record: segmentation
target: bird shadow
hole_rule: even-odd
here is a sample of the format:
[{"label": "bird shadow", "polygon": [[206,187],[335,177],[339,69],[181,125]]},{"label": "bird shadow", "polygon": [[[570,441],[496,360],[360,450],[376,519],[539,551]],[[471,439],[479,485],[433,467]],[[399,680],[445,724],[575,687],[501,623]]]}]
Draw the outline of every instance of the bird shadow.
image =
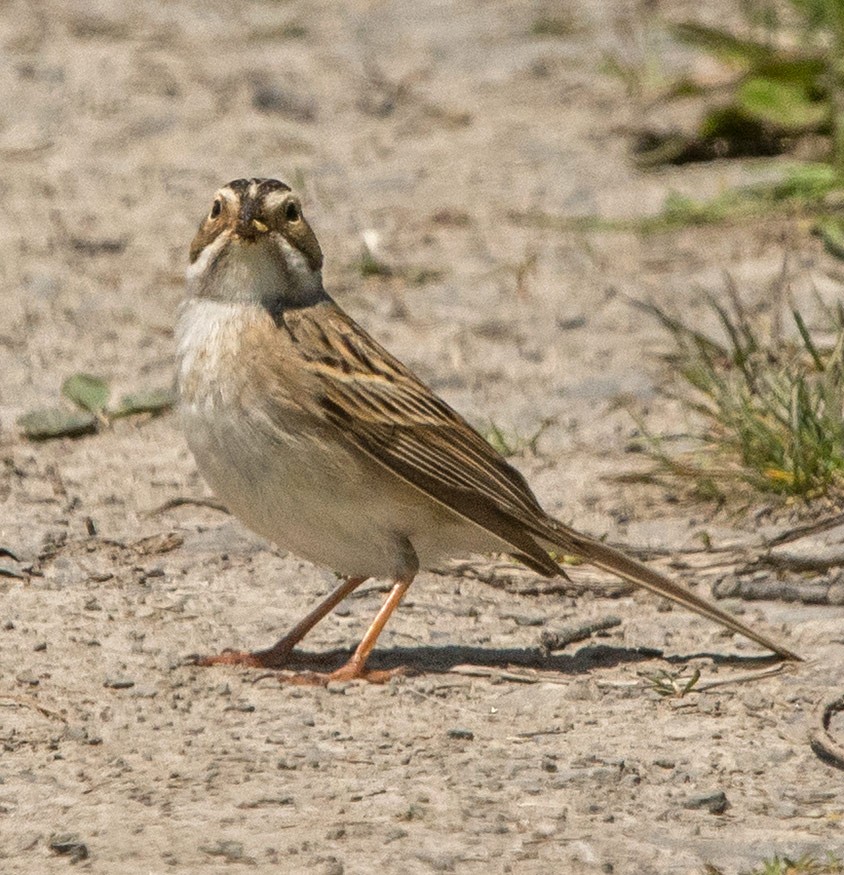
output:
[{"label": "bird shadow", "polygon": [[[459,666],[472,666],[480,669],[501,670],[525,669],[565,675],[582,675],[595,669],[635,664],[658,660],[674,665],[682,665],[692,660],[707,659],[718,665],[749,668],[767,666],[780,661],[777,656],[753,656],[701,653],[665,656],[662,651],[649,648],[628,648],[592,643],[571,654],[551,654],[539,648],[489,648],[457,645],[398,647],[373,651],[367,663],[369,669],[379,671],[394,671],[399,668],[413,675],[433,675],[449,673]],[[287,670],[329,672],[341,667],[351,656],[351,651],[343,649],[326,652],[294,651],[284,668]]]}]

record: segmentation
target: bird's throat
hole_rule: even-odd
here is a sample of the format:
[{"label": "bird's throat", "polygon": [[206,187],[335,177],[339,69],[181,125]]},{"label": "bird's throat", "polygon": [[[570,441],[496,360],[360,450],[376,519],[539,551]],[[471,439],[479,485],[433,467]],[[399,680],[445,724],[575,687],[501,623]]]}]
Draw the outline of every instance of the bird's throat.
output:
[{"label": "bird's throat", "polygon": [[203,250],[187,271],[188,296],[210,299],[224,303],[252,303],[274,311],[288,307],[298,307],[310,305],[326,297],[320,272],[312,270],[304,256],[279,234],[269,233],[250,239],[226,235],[221,235]]}]

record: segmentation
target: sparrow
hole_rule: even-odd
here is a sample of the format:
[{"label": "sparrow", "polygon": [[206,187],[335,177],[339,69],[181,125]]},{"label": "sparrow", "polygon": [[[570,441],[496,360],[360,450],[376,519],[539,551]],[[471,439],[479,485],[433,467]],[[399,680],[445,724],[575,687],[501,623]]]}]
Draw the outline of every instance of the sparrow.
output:
[{"label": "sparrow", "polygon": [[274,179],[236,179],[218,191],[190,246],[186,296],[179,313],[177,331],[177,385],[184,432],[201,474],[218,496],[250,529],[286,550],[337,573],[342,583],[271,648],[250,652],[227,651],[199,662],[284,668],[299,640],[368,577],[391,579],[392,589],[348,662],[335,672],[301,674],[314,683],[357,678],[381,681],[388,673],[367,671],[366,662],[382,630],[419,571],[437,565],[442,559],[468,553],[507,553],[545,577],[563,573],[554,555],[572,555],[673,601],[751,639],[785,659],[800,659],[794,652],[624,552],[561,523],[543,510],[523,476],[459,415],[337,305],[322,286],[323,251],[303,214],[300,198],[285,184]]}]

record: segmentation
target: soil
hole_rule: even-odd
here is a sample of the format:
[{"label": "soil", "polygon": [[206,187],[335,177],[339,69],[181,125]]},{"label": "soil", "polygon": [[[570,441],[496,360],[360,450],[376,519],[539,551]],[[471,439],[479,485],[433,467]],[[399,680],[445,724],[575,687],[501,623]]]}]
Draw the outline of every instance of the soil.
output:
[{"label": "soil", "polygon": [[[31,444],[19,434],[18,415],[59,403],[61,383],[76,372],[108,378],[114,395],[171,384],[174,358],[172,332],[190,238],[219,185],[241,176],[278,176],[298,188],[326,255],[326,285],[344,307],[477,426],[527,438],[547,423],[535,445],[512,456],[550,512],[609,540],[674,551],[757,539],[782,528],[790,509],[732,514],[685,500],[677,491],[613,479],[645,464],[628,449],[637,426],[624,406],[632,403],[653,430],[684,431],[683,413],[662,394],[664,336],[627,298],[653,299],[711,326],[702,291],[723,295],[726,269],[754,307],[768,308],[786,259],[790,294],[801,307],[840,295],[841,268],[804,229],[783,219],[651,236],[564,230],[539,220],[544,215],[630,217],[654,212],[671,189],[700,197],[771,172],[769,163],[716,164],[642,175],[631,167],[628,134],[639,112],[619,80],[600,70],[606,53],[625,52],[650,25],[633,4],[326,2],[7,2],[1,10],[0,218],[0,455],[0,871],[13,875],[79,870],[97,873],[285,872],[290,873],[702,873],[707,863],[731,875],[773,855],[844,853],[844,782],[808,744],[818,709],[844,686],[844,607],[768,601],[727,603],[808,658],[769,675],[753,644],[577,567],[569,584],[519,573],[504,587],[454,569],[421,575],[379,642],[376,663],[411,667],[387,685],[290,686],[270,672],[190,666],[187,655],[268,645],[334,585],[333,575],[256,538],[229,515],[192,503],[156,510],[174,499],[208,497],[173,415],[123,419],[87,438]],[[385,582],[372,581],[315,629],[304,644],[311,654],[352,649],[381,600]],[[623,623],[547,657],[540,649],[540,634],[613,616]],[[688,695],[659,696],[651,676],[702,674]],[[376,232],[380,275],[360,270],[363,233]],[[716,571],[675,571],[706,591]],[[533,34],[534,21],[556,15],[555,35]],[[662,10],[682,17],[692,5],[671,2]],[[840,543],[840,527],[816,543]]]}]

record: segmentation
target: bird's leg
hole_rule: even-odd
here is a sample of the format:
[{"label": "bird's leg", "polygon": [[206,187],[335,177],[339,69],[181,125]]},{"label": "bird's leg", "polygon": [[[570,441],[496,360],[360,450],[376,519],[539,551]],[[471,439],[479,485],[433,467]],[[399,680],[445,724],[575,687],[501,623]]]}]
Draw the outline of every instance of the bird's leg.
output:
[{"label": "bird's leg", "polygon": [[353,577],[346,579],[322,602],[291,629],[276,644],[269,648],[252,652],[246,651],[225,651],[219,654],[196,659],[195,664],[203,666],[218,665],[236,665],[261,668],[282,668],[286,663],[295,645],[322,619],[367,579],[366,577]]},{"label": "bird's leg", "polygon": [[366,662],[376,642],[392,613],[396,609],[411,583],[413,579],[396,582],[384,602],[381,608],[350,659],[346,664],[331,674],[331,680],[344,680],[358,678],[362,678],[376,682],[387,680],[396,671],[366,672],[365,667]]},{"label": "bird's leg", "polygon": [[412,581],[412,577],[408,579],[396,581],[375,618],[348,662],[340,668],[332,672],[321,673],[307,672],[297,674],[285,680],[295,684],[323,684],[333,681],[360,679],[375,683],[384,683],[392,677],[401,673],[404,669],[381,670],[367,671],[365,667],[368,658],[377,640],[388,620],[404,596]]}]

